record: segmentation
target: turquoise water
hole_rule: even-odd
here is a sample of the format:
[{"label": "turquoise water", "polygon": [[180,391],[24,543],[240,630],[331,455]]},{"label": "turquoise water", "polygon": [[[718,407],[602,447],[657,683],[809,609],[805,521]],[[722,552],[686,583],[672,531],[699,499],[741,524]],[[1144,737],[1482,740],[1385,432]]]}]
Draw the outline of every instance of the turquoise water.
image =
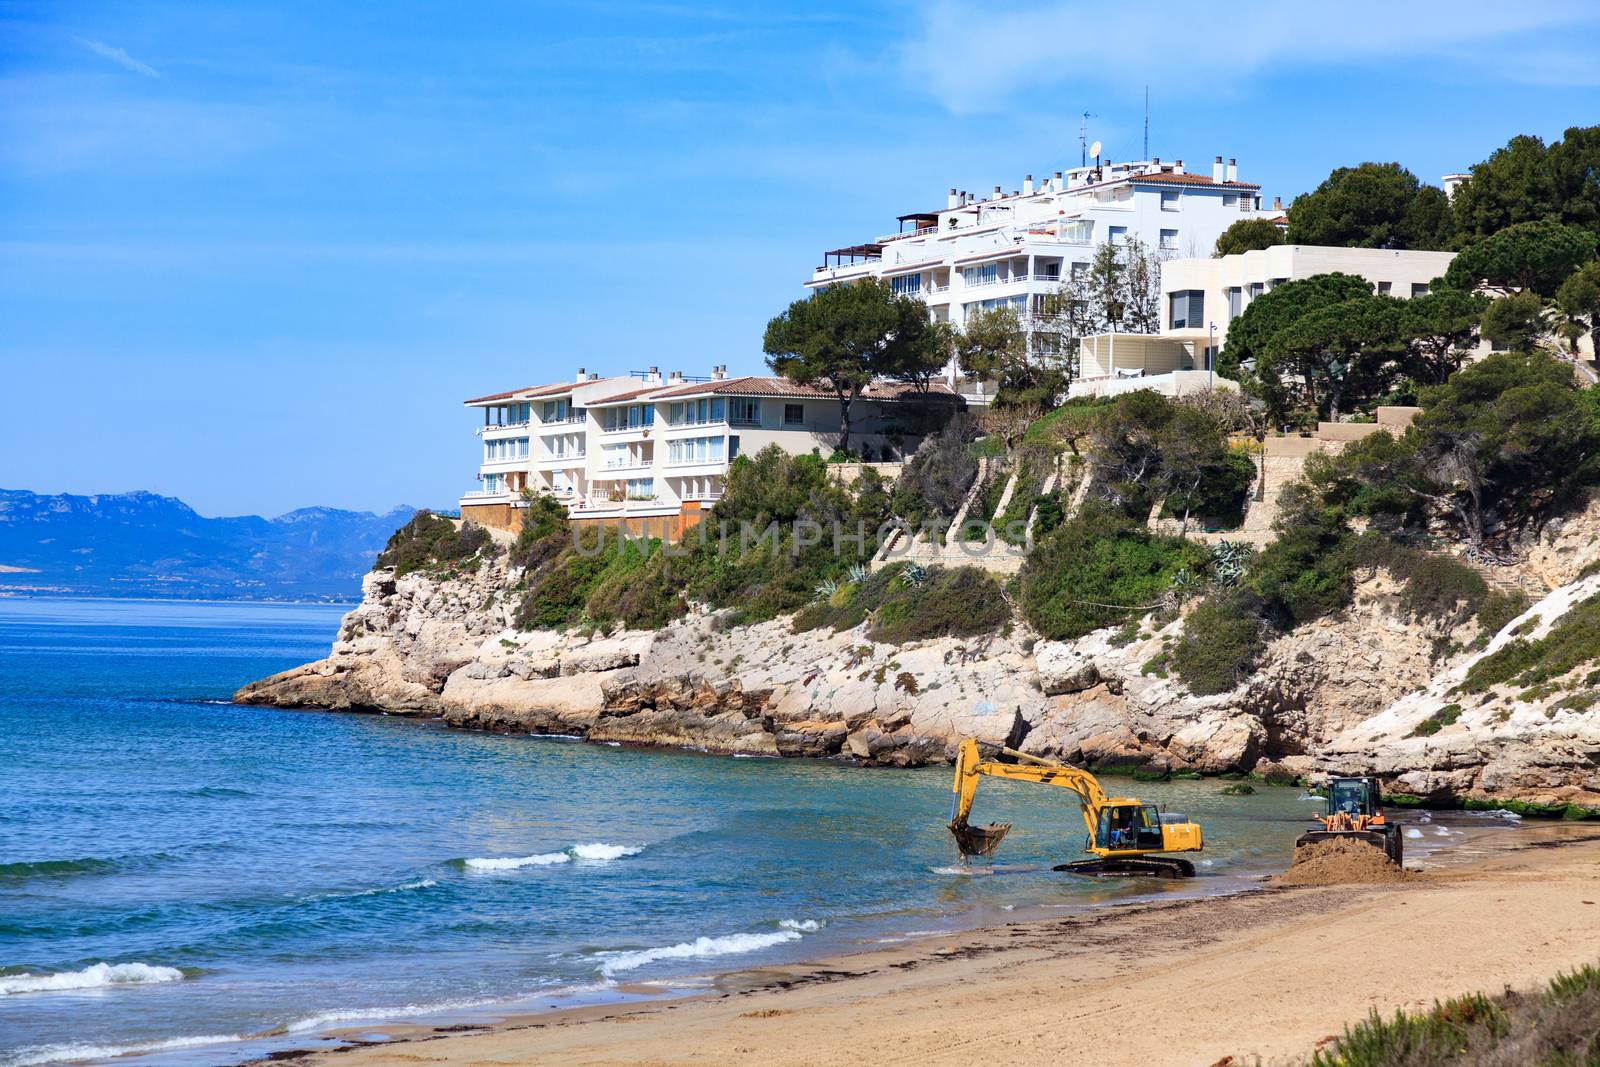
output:
[{"label": "turquoise water", "polygon": [[309,606],[0,600],[0,1065],[58,1062],[146,1049],[137,1062],[223,1063],[274,1045],[304,1045],[329,1023],[461,1015],[614,996],[645,984],[870,946],[909,936],[1161,893],[1219,892],[1281,867],[1312,806],[1290,788],[1239,799],[1219,796],[1220,782],[1113,785],[1194,815],[1208,831],[1200,877],[1181,885],[1075,879],[1047,868],[1076,854],[1084,828],[1066,793],[1009,783],[985,783],[975,815],[1015,822],[996,869],[979,877],[956,865],[947,832],[949,769],[865,770],[831,762],[725,758],[466,732],[401,718],[235,707],[225,701],[238,684],[325,654],[339,611]]}]

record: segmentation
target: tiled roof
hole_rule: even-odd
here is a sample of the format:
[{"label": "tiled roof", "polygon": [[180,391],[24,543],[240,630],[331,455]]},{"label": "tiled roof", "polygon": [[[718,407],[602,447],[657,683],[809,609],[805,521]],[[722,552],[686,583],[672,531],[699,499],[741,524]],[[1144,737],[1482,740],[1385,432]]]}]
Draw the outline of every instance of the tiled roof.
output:
[{"label": "tiled roof", "polygon": [[1235,181],[1214,182],[1208,175],[1188,173],[1179,174],[1164,172],[1158,173],[1128,175],[1124,180],[1139,183],[1190,185],[1254,190],[1260,188],[1259,184]]},{"label": "tiled roof", "polygon": [[568,382],[529,387],[468,399],[462,402],[467,405],[515,398],[519,399],[559,394],[571,391],[577,384]]},{"label": "tiled roof", "polygon": [[[835,394],[825,385],[802,384],[777,376],[746,376],[704,383],[693,383],[654,393],[655,400],[712,394],[766,397],[834,398]],[[932,396],[948,399],[959,396],[943,382],[932,382],[925,393],[912,383],[885,381],[871,383],[862,393],[863,399],[894,400]]]}]

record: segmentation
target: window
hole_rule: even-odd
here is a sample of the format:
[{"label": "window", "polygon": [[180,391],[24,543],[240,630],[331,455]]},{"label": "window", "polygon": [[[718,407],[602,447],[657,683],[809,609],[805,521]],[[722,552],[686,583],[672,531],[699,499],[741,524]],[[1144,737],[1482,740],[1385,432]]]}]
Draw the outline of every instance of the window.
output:
[{"label": "window", "polygon": [[1411,286],[1411,297],[1415,298],[1418,297],[1428,295],[1430,291],[1430,286],[1426,283],[1413,283]]},{"label": "window", "polygon": [[891,287],[894,294],[909,295],[919,293],[921,289],[921,283],[922,277],[920,273],[897,276],[891,279]]},{"label": "window", "polygon": [[1388,281],[1379,281],[1377,284],[1377,291],[1379,295],[1390,295],[1392,291],[1392,283]]},{"label": "window", "polygon": [[522,437],[484,441],[485,462],[494,462],[525,458],[529,455],[529,438]]},{"label": "window", "polygon": [[1061,238],[1066,241],[1088,244],[1092,242],[1093,236],[1093,220],[1084,221],[1080,220],[1067,223],[1061,226],[1060,231]]},{"label": "window", "polygon": [[1232,287],[1227,290],[1228,308],[1228,318],[1230,322],[1242,313],[1243,307],[1243,289],[1238,287]]},{"label": "window", "polygon": [[1269,280],[1267,287],[1269,291],[1276,288],[1281,285],[1286,283],[1290,280],[1287,278],[1274,278]]},{"label": "window", "polygon": [[1176,191],[1164,191],[1160,193],[1160,207],[1162,211],[1177,212],[1180,208],[1180,193]]},{"label": "window", "polygon": [[1171,329],[1189,329],[1204,328],[1204,292],[1197,290],[1175,291],[1169,295],[1169,316]]},{"label": "window", "polygon": [[678,439],[668,442],[668,456],[667,461],[669,465],[705,463],[718,463],[723,461],[724,457],[726,438],[719,436]]},{"label": "window", "polygon": [[804,421],[804,405],[797,403],[785,403],[783,414],[783,425],[788,426],[801,426]]},{"label": "window", "polygon": [[1264,283],[1251,283],[1248,287],[1248,295],[1250,300],[1254,301],[1257,297],[1261,296],[1264,290]]},{"label": "window", "polygon": [[626,497],[630,500],[649,500],[655,498],[654,482],[652,478],[637,478],[626,481]]},{"label": "window", "polygon": [[482,477],[483,492],[492,494],[502,492],[504,488],[504,476],[500,474],[484,474]]},{"label": "window", "polygon": [[1123,226],[1110,226],[1108,229],[1108,242],[1115,245],[1125,244],[1127,237],[1127,227]]},{"label": "window", "polygon": [[542,421],[546,424],[565,421],[568,407],[568,400],[562,399],[544,402],[542,412]]},{"label": "window", "polygon": [[668,426],[688,426],[724,422],[725,402],[722,398],[704,398],[669,405],[667,416]]},{"label": "window", "polygon": [[1159,239],[1159,247],[1164,250],[1176,250],[1178,247],[1178,231],[1175,229],[1161,229]]},{"label": "window", "polygon": [[1222,200],[1224,208],[1233,208],[1237,205],[1238,198],[1236,194],[1224,194]]},{"label": "window", "polygon": [[1077,279],[1082,278],[1089,270],[1090,264],[1086,262],[1074,261],[1071,265],[1071,279]]},{"label": "window", "polygon": [[962,268],[962,274],[964,282],[967,286],[979,286],[997,283],[999,279],[999,264],[990,263]]},{"label": "window", "polygon": [[748,397],[735,397],[728,400],[729,421],[735,423],[760,424],[760,399]]}]

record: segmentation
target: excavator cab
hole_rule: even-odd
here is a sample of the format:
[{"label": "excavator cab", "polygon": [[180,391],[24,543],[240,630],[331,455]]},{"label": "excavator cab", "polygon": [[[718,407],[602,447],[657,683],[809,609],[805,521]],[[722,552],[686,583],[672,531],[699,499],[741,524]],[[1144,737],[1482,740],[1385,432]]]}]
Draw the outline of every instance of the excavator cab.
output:
[{"label": "excavator cab", "polygon": [[1377,782],[1371,778],[1338,778],[1332,780],[1329,785],[1328,814],[1342,813],[1353,818],[1361,816],[1373,817],[1381,813]]},{"label": "excavator cab", "polygon": [[1124,804],[1107,806],[1100,810],[1094,841],[1096,848],[1109,851],[1146,850],[1159,851],[1163,848],[1160,812],[1155,805]]}]

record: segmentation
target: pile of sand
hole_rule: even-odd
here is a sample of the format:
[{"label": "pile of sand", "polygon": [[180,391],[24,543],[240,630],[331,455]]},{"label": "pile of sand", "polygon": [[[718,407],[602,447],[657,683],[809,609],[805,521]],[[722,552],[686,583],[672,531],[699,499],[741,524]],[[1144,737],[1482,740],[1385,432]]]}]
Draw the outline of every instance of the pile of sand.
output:
[{"label": "pile of sand", "polygon": [[1330,839],[1311,843],[1297,848],[1290,869],[1271,880],[1277,885],[1334,885],[1364,883],[1390,883],[1410,880],[1413,875],[1390,862],[1381,848],[1359,840]]}]

